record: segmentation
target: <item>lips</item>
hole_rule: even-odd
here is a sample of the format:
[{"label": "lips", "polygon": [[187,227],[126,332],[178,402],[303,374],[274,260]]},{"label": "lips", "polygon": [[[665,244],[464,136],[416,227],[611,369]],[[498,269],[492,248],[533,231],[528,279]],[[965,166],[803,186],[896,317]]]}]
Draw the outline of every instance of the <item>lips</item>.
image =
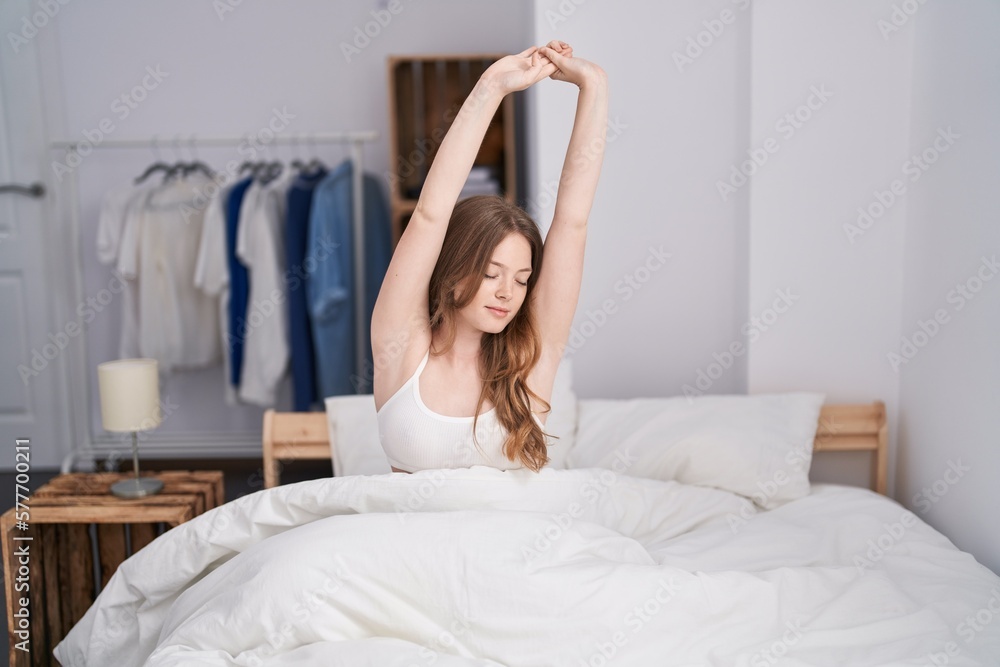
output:
[{"label": "lips", "polygon": [[490,310],[499,314],[506,314],[510,312],[508,311],[510,310],[497,307],[486,307]]}]

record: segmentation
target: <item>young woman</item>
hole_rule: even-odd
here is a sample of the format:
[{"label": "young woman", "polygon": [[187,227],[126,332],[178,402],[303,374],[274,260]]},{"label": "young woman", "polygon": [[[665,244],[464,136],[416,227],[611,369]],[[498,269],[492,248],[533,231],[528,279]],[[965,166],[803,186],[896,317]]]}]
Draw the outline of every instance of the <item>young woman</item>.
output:
[{"label": "young woman", "polygon": [[[483,73],[440,145],[414,211],[392,257],[374,309],[371,336],[375,362],[374,391],[381,443],[394,472],[489,465],[503,470],[526,467],[537,472],[548,460],[544,426],[557,370],[569,335],[581,284],[587,225],[601,166],[606,135],[608,94],[606,74],[599,66],[574,56],[567,43],[556,41],[499,59]],[[495,195],[471,197],[456,204],[491,119],[505,95],[522,90],[547,77],[579,88],[575,121],[559,184],[553,221],[543,245],[537,224],[520,208]]]}]

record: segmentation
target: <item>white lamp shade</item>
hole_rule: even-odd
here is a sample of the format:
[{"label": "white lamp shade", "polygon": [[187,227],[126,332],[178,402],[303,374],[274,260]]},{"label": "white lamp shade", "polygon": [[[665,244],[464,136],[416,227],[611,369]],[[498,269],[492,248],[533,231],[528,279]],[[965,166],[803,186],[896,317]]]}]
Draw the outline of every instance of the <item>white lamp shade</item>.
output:
[{"label": "white lamp shade", "polygon": [[103,429],[112,432],[124,432],[148,430],[157,427],[161,422],[157,359],[124,359],[98,364],[98,377]]}]

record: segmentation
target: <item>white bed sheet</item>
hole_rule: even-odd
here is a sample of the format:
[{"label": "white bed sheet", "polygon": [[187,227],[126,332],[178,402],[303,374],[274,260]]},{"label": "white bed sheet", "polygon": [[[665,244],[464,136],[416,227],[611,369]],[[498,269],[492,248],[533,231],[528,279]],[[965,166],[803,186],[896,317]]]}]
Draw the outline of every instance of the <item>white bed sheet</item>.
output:
[{"label": "white bed sheet", "polygon": [[123,564],[93,606],[54,651],[64,667],[120,665],[176,666],[297,665],[391,666],[662,665],[928,665],[991,665],[1000,663],[1000,578],[895,502],[867,490],[835,485],[814,485],[811,495],[770,511],[757,511],[745,498],[720,490],[628,476],[601,469],[511,471],[479,468],[323,479],[274,488],[240,498],[169,531]]}]

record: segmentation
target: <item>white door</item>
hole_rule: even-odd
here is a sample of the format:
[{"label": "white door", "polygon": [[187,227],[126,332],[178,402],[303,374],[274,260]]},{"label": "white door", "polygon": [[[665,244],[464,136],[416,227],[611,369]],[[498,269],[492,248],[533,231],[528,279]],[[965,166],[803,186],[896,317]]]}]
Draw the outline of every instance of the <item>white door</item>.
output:
[{"label": "white door", "polygon": [[0,191],[0,388],[0,470],[12,470],[15,465],[15,439],[29,439],[31,470],[57,469],[71,446],[66,370],[75,345],[72,322],[66,308],[67,296],[59,287],[67,263],[63,243],[55,241],[59,232],[51,190],[52,172],[47,167],[46,137],[40,80],[38,31],[54,29],[37,3],[20,0],[0,1],[0,128],[0,185],[43,183],[46,193],[41,197]]}]

